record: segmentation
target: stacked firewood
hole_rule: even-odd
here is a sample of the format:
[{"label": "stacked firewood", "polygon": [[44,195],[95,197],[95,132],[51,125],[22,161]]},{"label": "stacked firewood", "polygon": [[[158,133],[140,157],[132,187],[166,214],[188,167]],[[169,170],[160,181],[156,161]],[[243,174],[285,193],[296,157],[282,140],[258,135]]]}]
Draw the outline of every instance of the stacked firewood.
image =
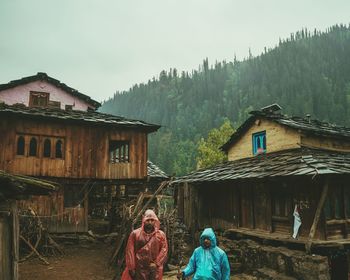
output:
[{"label": "stacked firewood", "polygon": [[174,210],[168,213],[161,213],[160,216],[161,226],[162,230],[166,233],[169,248],[167,266],[170,270],[175,266],[177,267],[187,263],[189,253],[192,249],[190,245],[191,243],[191,238],[189,233],[185,226],[177,217],[177,212],[175,208]]}]

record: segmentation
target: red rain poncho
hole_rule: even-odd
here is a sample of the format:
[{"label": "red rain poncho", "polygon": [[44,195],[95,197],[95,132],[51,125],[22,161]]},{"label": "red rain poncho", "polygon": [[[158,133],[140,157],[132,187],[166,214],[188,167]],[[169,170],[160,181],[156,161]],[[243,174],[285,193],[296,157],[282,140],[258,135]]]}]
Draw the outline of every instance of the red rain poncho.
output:
[{"label": "red rain poncho", "polygon": [[[166,260],[168,248],[166,237],[163,231],[159,230],[160,226],[159,220],[153,210],[147,210],[142,220],[142,226],[131,233],[128,240],[126,251],[126,267],[122,275],[121,280],[162,280],[163,270],[163,265]],[[155,229],[152,233],[148,234],[144,231],[144,225],[146,220],[153,219],[155,220]],[[156,263],[157,268],[153,274],[148,265],[152,262]],[[131,278],[129,271],[135,271],[136,274],[134,278]]]}]

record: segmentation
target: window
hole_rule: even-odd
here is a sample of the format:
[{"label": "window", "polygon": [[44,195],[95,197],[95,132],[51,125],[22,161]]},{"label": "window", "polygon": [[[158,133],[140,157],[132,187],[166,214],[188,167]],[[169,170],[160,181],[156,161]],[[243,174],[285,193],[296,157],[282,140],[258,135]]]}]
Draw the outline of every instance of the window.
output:
[{"label": "window", "polygon": [[[64,138],[55,137],[51,137],[36,135],[17,135],[16,145],[16,155],[33,157],[40,157],[49,158],[56,159],[54,158],[60,159],[64,159],[65,154],[64,145]],[[27,140],[30,144],[25,144]]]},{"label": "window", "polygon": [[51,143],[50,139],[45,139],[44,143],[43,156],[45,157],[49,157],[47,158],[51,157]]},{"label": "window", "polygon": [[266,152],[266,131],[261,131],[263,132],[254,133],[252,136],[253,154],[254,155],[256,155],[261,154]]},{"label": "window", "polygon": [[73,109],[73,105],[70,105],[66,104],[65,106],[65,110],[68,111],[72,111]]},{"label": "window", "polygon": [[349,197],[349,193],[345,188],[344,191],[344,196],[343,193],[343,189],[340,187],[336,187],[338,188],[333,188],[332,190],[327,196],[324,207],[324,213],[327,221],[328,220],[338,219],[342,219],[344,218],[344,214],[350,212],[348,205],[344,205],[344,199],[346,203]]},{"label": "window", "polygon": [[125,141],[116,141],[112,140],[109,144],[109,156],[110,154],[109,162],[112,163],[116,163],[129,162],[129,142]]},{"label": "window", "polygon": [[31,107],[47,107],[49,102],[49,93],[41,92],[30,92],[30,96],[29,105]]},{"label": "window", "polygon": [[17,155],[24,155],[25,147],[25,140],[23,136],[19,136],[17,139]]},{"label": "window", "polygon": [[29,150],[29,156],[36,156],[37,154],[37,139],[34,137],[32,137],[30,141]]},{"label": "window", "polygon": [[63,144],[62,139],[61,141],[60,139],[56,141],[55,153],[55,157],[58,158],[63,158],[63,151],[62,153],[63,148]]}]

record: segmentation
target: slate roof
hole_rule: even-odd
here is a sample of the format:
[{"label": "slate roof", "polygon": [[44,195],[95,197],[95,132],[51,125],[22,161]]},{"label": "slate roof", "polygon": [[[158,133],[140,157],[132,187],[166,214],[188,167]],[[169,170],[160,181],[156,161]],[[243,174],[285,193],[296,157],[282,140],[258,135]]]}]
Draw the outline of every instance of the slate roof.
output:
[{"label": "slate roof", "polygon": [[195,171],[185,176],[177,178],[173,183],[181,183],[186,182],[190,183],[213,182],[242,179],[255,178],[253,179],[264,178],[294,176],[312,176],[328,174],[346,174],[350,175],[350,153],[344,153],[305,148],[296,149],[259,155],[255,157],[241,159],[224,163],[211,168]]},{"label": "slate roof", "polygon": [[16,175],[10,174],[1,170],[0,171],[0,200],[3,199],[21,197],[21,195],[45,195],[58,189],[58,184],[54,183],[31,177],[20,175]]},{"label": "slate roof", "polygon": [[157,178],[168,179],[169,177],[165,172],[160,169],[160,168],[150,161],[147,161],[147,165],[148,175],[149,176],[153,178]]},{"label": "slate roof", "polygon": [[56,79],[53,78],[42,72],[39,72],[35,75],[26,77],[16,80],[10,81],[9,83],[5,84],[0,84],[0,91],[3,90],[15,87],[21,85],[40,80],[41,81],[45,81],[79,98],[85,101],[89,104],[95,107],[96,109],[102,105],[98,102],[92,99],[88,96],[82,93],[75,89],[70,87]]},{"label": "slate roof", "polygon": [[339,126],[325,122],[322,122],[317,120],[307,119],[299,117],[289,117],[285,115],[277,113],[273,113],[260,110],[262,111],[255,111],[249,112],[252,116],[247,119],[236,131],[231,137],[221,148],[223,151],[227,151],[250,127],[254,123],[257,118],[263,118],[277,123],[284,126],[303,131],[304,133],[308,133],[313,135],[330,137],[337,138],[346,138],[350,140],[350,128],[348,127]]},{"label": "slate roof", "polygon": [[84,123],[86,124],[107,125],[118,127],[129,128],[139,128],[151,132],[158,130],[161,127],[158,125],[151,124],[138,120],[133,120],[118,116],[91,111],[65,110],[58,109],[52,108],[43,108],[29,107],[18,105],[8,105],[0,102],[0,116],[14,116],[26,118],[39,119],[44,119],[64,121],[70,121]]}]

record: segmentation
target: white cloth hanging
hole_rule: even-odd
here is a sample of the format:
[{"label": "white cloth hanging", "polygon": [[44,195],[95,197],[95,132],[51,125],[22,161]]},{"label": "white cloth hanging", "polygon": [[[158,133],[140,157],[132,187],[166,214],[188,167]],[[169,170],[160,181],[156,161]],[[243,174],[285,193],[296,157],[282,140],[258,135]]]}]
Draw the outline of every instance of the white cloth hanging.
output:
[{"label": "white cloth hanging", "polygon": [[293,214],[294,218],[294,222],[293,233],[292,237],[295,239],[297,237],[299,229],[302,223],[301,220],[298,206],[296,203]]}]

